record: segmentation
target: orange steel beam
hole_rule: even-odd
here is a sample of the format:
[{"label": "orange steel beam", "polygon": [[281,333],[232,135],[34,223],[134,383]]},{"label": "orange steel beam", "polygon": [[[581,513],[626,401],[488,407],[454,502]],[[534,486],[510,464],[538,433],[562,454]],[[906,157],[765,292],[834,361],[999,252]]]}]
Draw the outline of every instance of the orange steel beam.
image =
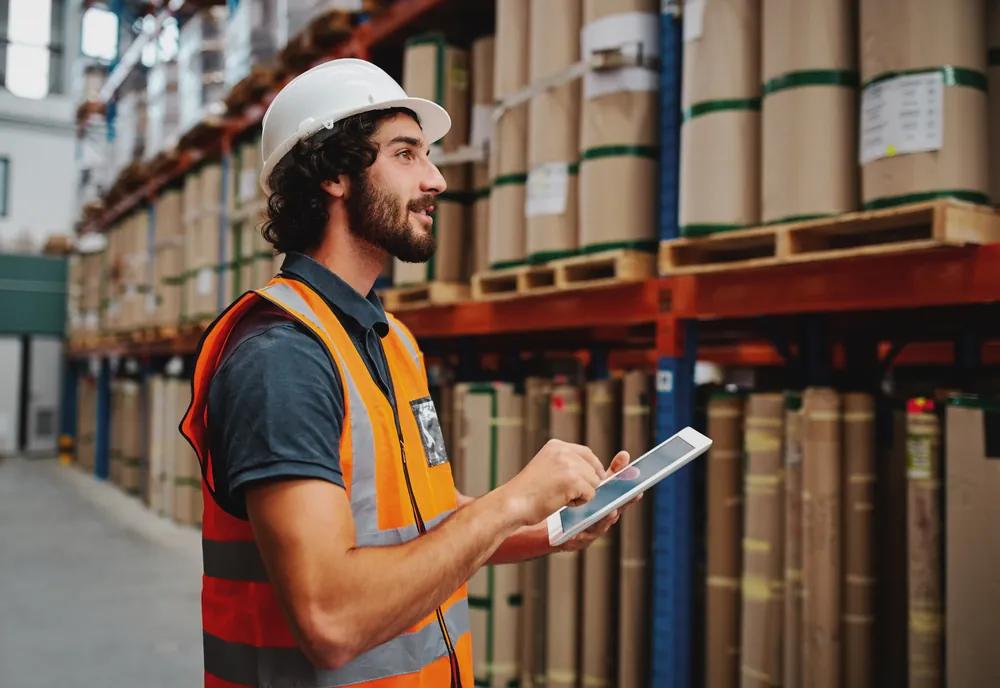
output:
[{"label": "orange steel beam", "polygon": [[998,302],[1000,298],[1000,243],[974,247],[939,249],[932,251],[797,264],[750,270],[674,277],[674,314],[679,318],[716,319],[815,312],[881,310]]}]

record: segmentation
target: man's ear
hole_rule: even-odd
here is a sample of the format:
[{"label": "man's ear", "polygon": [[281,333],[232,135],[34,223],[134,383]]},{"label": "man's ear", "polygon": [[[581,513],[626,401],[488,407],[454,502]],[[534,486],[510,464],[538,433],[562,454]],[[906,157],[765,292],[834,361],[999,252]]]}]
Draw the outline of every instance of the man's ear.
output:
[{"label": "man's ear", "polygon": [[347,195],[349,188],[349,182],[346,175],[339,175],[335,179],[322,182],[321,187],[330,195],[335,198],[343,198]]}]

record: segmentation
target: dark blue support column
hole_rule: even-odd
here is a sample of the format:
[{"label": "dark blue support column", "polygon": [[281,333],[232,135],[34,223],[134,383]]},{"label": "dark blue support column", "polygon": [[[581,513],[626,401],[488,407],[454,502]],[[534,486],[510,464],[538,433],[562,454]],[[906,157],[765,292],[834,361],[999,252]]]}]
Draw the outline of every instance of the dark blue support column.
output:
[{"label": "dark blue support column", "polygon": [[80,373],[79,366],[70,359],[65,359],[62,374],[62,390],[60,404],[60,437],[59,446],[60,462],[69,464],[73,459],[77,433],[78,401],[77,385]]},{"label": "dark blue support column", "polygon": [[608,378],[610,374],[608,364],[609,348],[606,343],[594,343],[590,350],[590,373],[589,378],[592,380],[603,380]]},{"label": "dark blue support column", "polygon": [[803,386],[831,386],[833,382],[833,369],[832,350],[829,337],[827,317],[823,314],[810,314],[803,317],[800,326],[800,348],[799,355],[802,365]]},{"label": "dark blue support column", "polygon": [[459,339],[458,344],[458,359],[456,373],[458,381],[479,381],[480,377],[480,363],[475,338],[466,336]]},{"label": "dark blue support column", "polygon": [[109,477],[110,457],[110,448],[111,378],[112,374],[109,359],[101,359],[97,383],[97,409],[95,447],[95,476],[99,479],[105,480]]},{"label": "dark blue support column", "polygon": [[661,27],[660,125],[659,207],[660,211],[660,240],[676,238],[679,234],[678,220],[680,153],[682,59],[683,55],[682,26],[679,16],[679,1],[662,2]]},{"label": "dark blue support column", "polygon": [[978,332],[965,331],[956,336],[955,343],[956,384],[964,391],[977,392],[977,374],[980,370],[982,357],[982,341]]},{"label": "dark blue support column", "polygon": [[[695,640],[693,636],[694,567],[695,563],[694,540],[694,466],[690,464],[660,483],[653,491],[653,572],[652,657],[651,686],[658,688],[688,688],[692,685]],[[694,375],[697,347],[697,322],[684,322],[683,351],[678,357],[664,357],[659,360],[656,384],[656,441],[661,442],[693,422],[695,397]]]}]

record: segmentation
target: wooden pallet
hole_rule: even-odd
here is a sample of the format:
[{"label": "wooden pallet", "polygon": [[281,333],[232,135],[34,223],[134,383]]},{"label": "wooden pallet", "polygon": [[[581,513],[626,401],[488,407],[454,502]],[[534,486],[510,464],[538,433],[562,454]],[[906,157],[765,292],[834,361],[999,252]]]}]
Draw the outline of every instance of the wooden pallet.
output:
[{"label": "wooden pallet", "polygon": [[593,288],[628,282],[641,281],[654,276],[656,268],[656,258],[655,254],[625,249],[617,249],[597,253],[581,255],[552,261],[548,265],[554,269],[556,288],[560,290]]},{"label": "wooden pallet", "polygon": [[522,266],[484,271],[474,274],[471,281],[473,300],[480,301],[499,300],[528,295],[539,294],[555,290],[555,272],[548,264],[537,266]]},{"label": "wooden pallet", "polygon": [[948,199],[878,210],[849,213],[830,218],[726,232],[705,237],[676,239],[662,242],[659,266],[660,275],[692,274],[761,268],[784,263],[822,261],[1000,242],[1000,215],[994,208]]},{"label": "wooden pallet", "polygon": [[403,287],[388,288],[378,294],[386,310],[395,311],[439,305],[448,305],[464,301],[469,299],[470,288],[468,284],[443,282],[431,282],[423,284]]}]

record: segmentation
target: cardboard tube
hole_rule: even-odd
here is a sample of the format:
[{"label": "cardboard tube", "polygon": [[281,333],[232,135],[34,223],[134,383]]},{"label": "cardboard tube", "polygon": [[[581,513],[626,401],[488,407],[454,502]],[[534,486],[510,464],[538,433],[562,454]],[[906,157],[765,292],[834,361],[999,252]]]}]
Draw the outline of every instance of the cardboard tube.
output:
[{"label": "cardboard tube", "polygon": [[802,586],[803,566],[802,462],[803,444],[802,399],[801,394],[795,392],[786,395],[785,427],[785,585],[784,648],[783,652],[784,668],[783,685],[787,688],[800,688],[805,685],[803,667],[802,640],[803,590]]}]

